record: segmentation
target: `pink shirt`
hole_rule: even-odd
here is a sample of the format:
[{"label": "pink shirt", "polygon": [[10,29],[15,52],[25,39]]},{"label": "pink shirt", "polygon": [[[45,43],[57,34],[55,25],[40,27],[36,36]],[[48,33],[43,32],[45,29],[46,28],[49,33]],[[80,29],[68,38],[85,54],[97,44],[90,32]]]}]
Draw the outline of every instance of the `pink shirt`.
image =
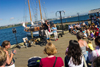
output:
[{"label": "pink shirt", "polygon": [[[55,57],[47,58],[49,57],[43,58],[42,58],[40,62],[40,66],[38,67],[53,67],[56,57],[54,56]],[[60,67],[64,66],[64,63],[61,57],[57,57],[57,61],[56,62],[55,67]]]}]

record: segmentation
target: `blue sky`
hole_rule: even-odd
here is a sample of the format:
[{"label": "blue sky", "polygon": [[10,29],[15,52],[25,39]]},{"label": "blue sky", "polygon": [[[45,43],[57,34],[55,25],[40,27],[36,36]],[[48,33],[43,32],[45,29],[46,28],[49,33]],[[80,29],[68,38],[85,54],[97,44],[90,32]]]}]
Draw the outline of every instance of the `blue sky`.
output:
[{"label": "blue sky", "polygon": [[[58,16],[55,15],[56,11],[64,10],[65,11],[65,15],[63,13],[62,16],[63,16],[67,16],[65,17],[73,15],[77,15],[78,11],[80,15],[81,14],[88,13],[90,10],[100,8],[100,0],[41,0],[41,5],[43,18],[55,18],[59,17],[59,13]],[[11,24],[14,24],[21,23],[22,21],[26,22],[30,21],[29,16],[28,4],[27,0],[0,0],[0,26]],[[36,20],[34,16],[35,13],[36,15],[36,11],[37,13],[37,20],[40,20],[40,16],[39,9],[38,0],[34,0],[30,0],[30,4],[32,16],[32,20],[34,21]],[[36,6],[37,8],[38,11],[37,12],[36,10]],[[37,3],[35,2],[37,1]],[[26,15],[26,19],[25,17]]]}]

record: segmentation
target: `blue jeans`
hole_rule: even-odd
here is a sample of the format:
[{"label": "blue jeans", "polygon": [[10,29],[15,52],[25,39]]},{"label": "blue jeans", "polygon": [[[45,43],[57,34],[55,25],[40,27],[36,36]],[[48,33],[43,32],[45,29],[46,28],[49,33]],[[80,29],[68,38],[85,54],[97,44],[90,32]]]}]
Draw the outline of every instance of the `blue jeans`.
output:
[{"label": "blue jeans", "polygon": [[86,62],[88,66],[89,60],[88,55],[88,51],[86,51],[86,54],[83,54]]}]

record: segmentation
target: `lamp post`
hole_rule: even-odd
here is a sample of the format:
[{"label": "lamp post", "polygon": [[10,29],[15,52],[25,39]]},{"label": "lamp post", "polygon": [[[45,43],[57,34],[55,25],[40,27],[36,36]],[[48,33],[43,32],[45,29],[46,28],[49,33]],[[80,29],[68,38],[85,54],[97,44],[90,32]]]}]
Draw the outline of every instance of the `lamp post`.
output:
[{"label": "lamp post", "polygon": [[17,46],[15,47],[18,47],[20,49],[21,48],[18,44],[18,43],[16,35],[16,28],[13,28],[12,31],[15,35],[16,43]]},{"label": "lamp post", "polygon": [[78,17],[78,23],[79,21],[79,13],[77,13]]},{"label": "lamp post", "polygon": [[64,12],[62,13],[66,14],[65,13],[63,10],[61,11],[57,11],[56,14],[57,17],[57,12],[59,12],[60,13],[60,17],[62,28],[62,34],[65,34],[63,32],[63,28],[62,17],[61,13]]}]

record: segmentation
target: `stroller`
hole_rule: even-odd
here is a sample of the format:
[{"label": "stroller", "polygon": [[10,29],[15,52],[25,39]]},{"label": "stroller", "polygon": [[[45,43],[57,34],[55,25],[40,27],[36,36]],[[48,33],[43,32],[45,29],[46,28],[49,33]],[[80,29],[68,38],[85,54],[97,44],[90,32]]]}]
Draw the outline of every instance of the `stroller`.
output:
[{"label": "stroller", "polygon": [[39,67],[39,64],[41,60],[41,57],[35,56],[30,58],[29,57],[28,64],[27,66],[30,67]]}]

